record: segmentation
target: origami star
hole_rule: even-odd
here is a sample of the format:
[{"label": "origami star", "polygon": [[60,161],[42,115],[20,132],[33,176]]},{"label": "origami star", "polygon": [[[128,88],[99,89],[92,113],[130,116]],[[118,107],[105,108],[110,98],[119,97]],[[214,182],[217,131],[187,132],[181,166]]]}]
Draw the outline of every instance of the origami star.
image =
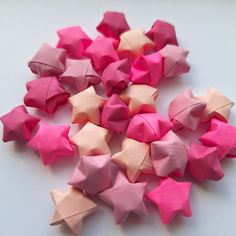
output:
[{"label": "origami star", "polygon": [[133,60],[138,56],[142,54],[144,54],[154,48],[155,46],[154,42],[152,42],[146,35],[145,37],[145,33],[143,29],[133,29],[135,30],[130,30],[125,32],[120,35],[120,42],[117,50],[120,57],[123,58],[128,58],[132,61]]},{"label": "origami star", "polygon": [[222,178],[224,175],[218,156],[218,151],[217,147],[209,147],[194,143],[191,143],[188,150],[188,155],[189,159],[188,164],[188,171],[193,178],[198,182],[202,182],[206,180],[214,180],[216,181]]},{"label": "origami star", "polygon": [[28,65],[32,72],[39,75],[41,77],[54,76],[58,76],[64,72],[65,68],[66,54],[66,50],[64,49],[58,48],[54,48],[49,45],[45,43],[46,44],[43,44],[39,50],[35,55],[29,62]]},{"label": "origami star", "polygon": [[126,104],[122,101],[118,95],[114,94],[113,94],[104,105],[101,115],[101,126],[102,126],[113,131],[113,132],[122,133],[126,131],[130,118],[130,112]]},{"label": "origami star", "polygon": [[177,46],[171,45],[166,45],[164,48],[159,51],[160,55],[162,56],[164,61],[163,68],[163,75],[166,77],[173,77],[181,75],[181,74],[189,72],[190,68],[190,66],[187,61],[186,58],[188,55],[188,51]]},{"label": "origami star", "polygon": [[92,41],[86,33],[82,30],[80,26],[71,26],[73,27],[69,27],[58,30],[57,33],[59,37],[59,42],[58,40],[57,48],[62,48],[66,49],[67,53],[70,58],[80,58],[84,53],[84,52],[88,46],[92,43]]},{"label": "origami star", "polygon": [[185,145],[175,133],[171,131],[170,131],[158,141],[155,141],[151,143],[151,157],[153,165],[156,175],[163,177],[166,177],[171,174],[175,174],[178,177],[183,177],[187,163],[188,159],[187,153],[187,149]]},{"label": "origami star", "polygon": [[82,156],[78,164],[75,168],[71,178],[69,182],[69,184],[76,188],[81,189],[85,191],[89,194],[93,195],[105,190],[110,187],[111,183],[111,156],[109,155],[99,155],[97,156]]},{"label": "origami star", "polygon": [[93,87],[91,86],[85,90],[74,95],[69,98],[69,101],[73,107],[72,116],[72,123],[81,123],[89,121],[95,124],[99,125],[100,123],[100,110],[103,106],[106,101],[106,99],[97,95]]},{"label": "origami star", "polygon": [[115,61],[119,60],[118,56],[114,47],[112,39],[108,38],[97,37],[93,42],[86,50],[85,53],[87,57],[91,58],[94,68],[98,71],[102,71],[111,63]]},{"label": "origami star", "polygon": [[131,71],[131,80],[133,83],[142,84],[146,84],[155,87],[161,78],[162,74],[163,67],[162,62],[162,58],[160,54],[158,53],[152,53],[152,54],[144,56],[144,55],[137,57],[132,66]]},{"label": "origami star", "polygon": [[55,112],[57,110],[58,106],[65,104],[70,95],[68,92],[66,92],[58,81],[57,77],[53,76],[51,77],[45,77],[34,80],[31,81],[26,84],[27,91],[28,91],[24,98],[24,102],[26,106],[37,108],[46,112],[50,114]]},{"label": "origami star", "polygon": [[128,87],[129,82],[130,78],[130,67],[129,63],[127,59],[125,59],[123,60],[117,61],[110,64],[107,67],[103,72],[101,79],[103,83],[105,90],[107,96],[110,96],[115,93],[116,94],[118,94]]},{"label": "origami star", "polygon": [[54,226],[59,224],[64,223],[71,229],[73,233],[78,234],[80,232],[82,224],[84,218],[90,215],[95,212],[97,208],[97,204],[96,204],[88,198],[84,196],[81,192],[75,189],[71,188],[69,188],[69,190],[65,193],[61,192],[57,190],[53,190],[51,193],[51,196],[56,206],[50,225]]},{"label": "origami star", "polygon": [[28,146],[32,148],[38,152],[41,158],[44,165],[49,165],[51,164],[62,157],[70,157],[74,155],[74,153],[71,145],[68,139],[68,136],[70,128],[69,126],[60,125],[56,125],[52,126],[45,123],[41,123],[37,132],[35,136],[28,142]]},{"label": "origami star", "polygon": [[223,121],[227,121],[230,113],[231,108],[233,107],[234,103],[225,96],[218,91],[214,88],[209,88],[206,95],[199,98],[205,102],[206,102],[206,107],[201,119],[202,122],[206,122],[210,120],[213,117],[217,118]]},{"label": "origami star", "polygon": [[170,121],[165,119],[158,114],[156,113],[144,113],[142,114],[138,114],[136,115],[131,119],[126,133],[129,138],[131,138],[135,139],[140,142],[144,142],[148,143],[157,140],[161,139],[173,126],[171,122]]},{"label": "origami star", "polygon": [[16,141],[27,141],[31,138],[31,134],[35,127],[38,123],[40,120],[40,118],[33,116],[29,114],[28,113],[24,105],[20,105],[11,110],[10,112],[0,117],[0,119],[3,124],[3,142]]},{"label": "origami star", "polygon": [[195,97],[194,96],[191,90],[192,89],[187,88],[175,98],[172,101],[169,105],[169,107],[168,111],[170,120],[172,121],[176,129],[177,128],[182,128],[184,127],[194,131],[197,129],[200,122],[201,116],[203,113],[206,106],[205,102]]},{"label": "origami star", "polygon": [[95,85],[99,83],[101,81],[100,77],[94,69],[91,63],[91,60],[87,59],[81,60],[74,60],[68,59],[66,65],[67,63],[67,66],[65,72],[60,76],[60,80],[69,85],[73,88],[77,89],[79,92],[84,90],[90,86],[91,85]]},{"label": "origami star", "polygon": [[207,132],[201,136],[199,140],[205,145],[211,147],[217,147],[219,153],[219,157],[220,161],[222,158],[227,157],[231,158],[236,157],[236,127],[230,125],[215,118],[213,118],[210,123],[210,125]]},{"label": "origami star", "polygon": [[130,182],[136,182],[136,181],[141,173],[148,174],[154,174],[154,173],[151,160],[149,153],[150,148],[148,144],[142,143],[130,138],[124,138],[123,142],[122,143],[122,151],[117,153],[112,156],[112,161],[116,164],[122,168],[126,170],[127,175]]},{"label": "origami star", "polygon": [[158,95],[158,91],[157,89],[147,85],[137,84],[131,84],[125,91],[120,94],[121,99],[127,104],[132,115],[139,113],[150,112],[156,112],[156,108],[155,101]]},{"label": "origami star", "polygon": [[156,50],[158,51],[164,47],[168,44],[174,45],[178,46],[178,44],[176,36],[175,27],[171,24],[167,22],[160,20],[156,20],[149,31],[145,34],[156,44]]},{"label": "origami star", "polygon": [[94,123],[87,122],[83,128],[74,136],[71,138],[71,142],[78,147],[80,155],[80,156],[101,155],[106,154],[110,154],[110,149],[108,145],[108,141],[109,142],[112,135],[107,129],[98,126],[93,124]]},{"label": "origami star", "polygon": [[106,37],[119,38],[119,35],[124,32],[130,30],[130,28],[127,22],[124,14],[120,12],[110,11],[108,11],[104,13],[103,19],[96,28],[96,29]]},{"label": "origami star", "polygon": [[164,178],[166,179],[161,180],[160,186],[157,187],[147,194],[146,193],[147,198],[156,204],[159,210],[160,216],[163,223],[164,224],[169,224],[174,218],[177,214],[180,214],[187,217],[191,217],[192,215],[191,205],[190,204],[189,199],[191,184],[190,182],[177,182],[173,179],[169,178]]},{"label": "origami star", "polygon": [[115,182],[112,188],[110,188],[99,194],[99,197],[106,203],[114,208],[114,216],[116,224],[122,224],[126,219],[130,213],[134,213],[140,215],[147,215],[147,210],[143,200],[145,189],[147,184],[139,182],[140,183],[129,183],[129,182],[126,178],[123,173],[119,172],[118,173]]}]

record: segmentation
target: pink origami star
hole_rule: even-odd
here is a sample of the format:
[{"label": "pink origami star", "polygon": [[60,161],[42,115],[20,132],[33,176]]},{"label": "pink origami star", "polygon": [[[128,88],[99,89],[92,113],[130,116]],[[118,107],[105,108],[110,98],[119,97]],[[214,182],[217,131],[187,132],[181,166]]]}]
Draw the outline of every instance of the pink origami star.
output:
[{"label": "pink origami star", "polygon": [[42,110],[50,114],[55,112],[57,110],[58,106],[62,105],[66,103],[70,95],[70,94],[63,89],[61,85],[58,81],[57,77],[51,76],[53,77],[45,77],[34,80],[31,81],[26,84],[27,91],[28,91],[24,98],[24,102],[26,106],[37,108]]},{"label": "pink origami star", "polygon": [[88,46],[92,43],[92,41],[86,33],[82,30],[80,26],[71,26],[73,27],[69,27],[62,29],[58,30],[57,33],[59,37],[59,42],[58,40],[57,48],[63,48],[67,50],[67,53],[70,58],[80,58],[84,53],[84,52]]},{"label": "pink origami star", "polygon": [[0,119],[3,124],[3,140],[4,142],[15,141],[28,141],[31,137],[32,132],[40,120],[40,118],[33,116],[29,114],[28,113],[24,105],[20,105],[11,110],[10,112],[2,116]]},{"label": "pink origami star", "polygon": [[119,38],[119,35],[124,32],[129,30],[130,28],[127,22],[124,14],[120,12],[110,11],[108,11],[104,13],[103,19],[96,28],[101,33],[106,37]]},{"label": "pink origami star", "polygon": [[191,184],[190,182],[178,182],[173,179],[169,178],[164,178],[166,179],[161,180],[160,185],[147,194],[146,193],[147,198],[156,204],[159,210],[160,216],[163,223],[164,224],[169,224],[174,218],[177,214],[180,214],[184,216],[188,217],[192,216],[192,212],[190,204],[189,199]]},{"label": "pink origami star", "polygon": [[193,178],[198,182],[202,182],[206,180],[214,180],[216,181],[222,178],[224,175],[218,156],[218,151],[217,147],[209,147],[194,143],[191,143],[188,150],[188,155],[189,159],[188,164],[188,171]]},{"label": "pink origami star", "polygon": [[130,213],[134,213],[140,215],[147,215],[147,210],[145,205],[144,204],[144,198],[143,200],[145,189],[147,184],[145,183],[130,183],[124,175],[123,173],[119,172],[118,173],[115,182],[112,188],[110,188],[99,194],[99,197],[106,203],[114,208],[114,216],[116,224],[122,224],[126,219]]},{"label": "pink origami star", "polygon": [[52,126],[45,123],[41,123],[39,129],[36,134],[28,143],[29,147],[33,148],[34,150],[38,151],[44,165],[49,165],[56,161],[57,160],[62,157],[66,157],[73,156],[74,154],[72,147],[68,139],[68,136],[70,128],[69,126],[58,125]]},{"label": "pink origami star", "polygon": [[127,136],[131,138],[135,139],[140,142],[146,142],[146,143],[158,140],[164,136],[173,126],[171,122],[170,121],[165,119],[158,114],[156,113],[144,113],[142,114],[138,114],[133,117],[130,122],[127,131]]},{"label": "pink origami star", "polygon": [[88,193],[93,195],[105,190],[110,187],[111,183],[111,156],[109,155],[100,155],[96,156],[82,156],[78,164],[75,168],[72,176],[69,182],[69,184],[76,188],[81,189]]}]

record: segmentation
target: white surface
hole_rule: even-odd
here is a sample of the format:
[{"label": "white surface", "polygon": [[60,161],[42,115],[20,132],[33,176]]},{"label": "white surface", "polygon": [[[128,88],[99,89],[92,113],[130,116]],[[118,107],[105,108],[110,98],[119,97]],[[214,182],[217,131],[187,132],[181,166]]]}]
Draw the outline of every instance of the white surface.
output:
[{"label": "white surface", "polygon": [[[196,94],[203,94],[208,87],[213,85],[236,102],[235,84],[236,23],[236,1],[223,0],[219,1],[208,0],[202,1],[179,0],[151,1],[64,1],[60,0],[48,1],[20,1],[0,0],[0,51],[1,73],[0,114],[4,114],[15,106],[20,104],[25,93],[25,83],[33,77],[26,64],[44,41],[55,44],[57,39],[56,30],[62,27],[79,24],[90,35],[94,37],[96,33],[95,28],[101,19],[104,11],[109,10],[125,11],[130,27],[141,27],[148,29],[157,18],[163,19],[173,23],[176,27],[177,33],[181,46],[190,50],[189,60],[192,66],[191,72],[180,80],[176,80],[162,89],[158,104],[159,111],[166,114],[168,102],[185,87],[191,87]],[[44,167],[34,151],[13,143],[4,144],[0,141],[0,185],[1,189],[0,198],[0,236],[50,236],[71,235],[64,226],[50,227],[48,224],[54,208],[49,195],[50,190],[54,188],[64,190],[69,176],[76,162],[69,159],[60,161],[52,167]],[[191,199],[193,214],[192,218],[177,218],[170,226],[165,226],[160,223],[159,215],[153,205],[150,209],[150,215],[146,218],[131,217],[123,227],[115,226],[111,209],[101,206],[96,213],[86,220],[81,235],[86,236],[122,235],[149,236],[157,235],[162,236],[175,235],[208,236],[235,235],[236,201],[236,190],[235,186],[236,172],[236,161],[229,160],[224,162],[225,177],[219,182],[212,182],[199,186],[194,184],[191,195]],[[55,114],[50,122],[59,123],[69,122],[69,116],[65,118],[65,112],[69,113],[69,107],[65,107]],[[235,120],[235,109],[231,115],[231,121]]]}]

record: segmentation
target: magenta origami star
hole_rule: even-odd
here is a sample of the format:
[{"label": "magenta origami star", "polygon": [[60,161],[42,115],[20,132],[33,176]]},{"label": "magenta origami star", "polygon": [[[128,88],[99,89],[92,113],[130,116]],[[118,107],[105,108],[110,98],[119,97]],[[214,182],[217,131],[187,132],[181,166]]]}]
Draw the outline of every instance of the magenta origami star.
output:
[{"label": "magenta origami star", "polygon": [[55,161],[62,157],[66,157],[73,156],[74,152],[68,138],[68,136],[70,128],[69,126],[59,125],[53,126],[43,123],[41,123],[39,129],[36,134],[28,143],[29,146],[35,150],[38,151],[44,165],[49,165],[53,163]]},{"label": "magenta origami star", "polygon": [[173,179],[169,178],[166,178],[161,180],[160,185],[147,194],[146,193],[147,198],[156,204],[159,210],[160,216],[163,223],[164,224],[169,224],[174,218],[177,214],[180,214],[184,216],[188,217],[192,216],[192,212],[190,203],[189,198],[191,186],[191,182],[178,182]]},{"label": "magenta origami star", "polygon": [[40,120],[40,118],[28,114],[27,110],[24,105],[20,105],[11,110],[10,112],[2,116],[0,119],[3,124],[3,140],[4,142],[13,141],[28,141],[31,137],[32,132]]},{"label": "magenta origami star", "polygon": [[99,197],[106,203],[114,208],[114,216],[116,224],[122,224],[126,219],[130,213],[134,213],[140,215],[147,215],[147,210],[143,200],[145,189],[147,184],[143,182],[144,183],[138,182],[140,183],[130,183],[122,172],[118,172],[115,182],[112,188],[110,188],[99,194]]}]

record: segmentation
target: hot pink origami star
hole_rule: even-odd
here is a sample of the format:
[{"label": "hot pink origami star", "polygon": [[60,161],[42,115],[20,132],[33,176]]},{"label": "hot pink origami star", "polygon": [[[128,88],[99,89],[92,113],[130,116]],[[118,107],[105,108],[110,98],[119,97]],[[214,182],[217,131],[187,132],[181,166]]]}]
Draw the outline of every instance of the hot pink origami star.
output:
[{"label": "hot pink origami star", "polygon": [[164,224],[169,224],[174,218],[177,214],[180,214],[184,216],[188,217],[192,216],[192,212],[190,204],[189,199],[191,184],[190,182],[178,182],[173,179],[169,178],[166,178],[161,180],[160,185],[147,194],[146,195],[148,199],[155,203],[159,210],[160,216],[163,223]]},{"label": "hot pink origami star", "polygon": [[4,142],[13,141],[28,141],[30,138],[33,130],[40,120],[40,118],[33,116],[29,114],[28,113],[24,105],[20,105],[11,110],[10,112],[2,116],[0,119],[3,124],[3,140]]},{"label": "hot pink origami star", "polygon": [[153,141],[158,140],[164,136],[173,126],[171,122],[170,121],[165,119],[158,114],[156,113],[145,113],[141,114],[138,114],[133,117],[130,122],[127,131],[127,136],[131,138],[135,139],[140,142],[143,142],[148,143]]},{"label": "hot pink origami star", "polygon": [[57,77],[51,76],[53,77],[45,77],[34,80],[31,81],[26,84],[27,91],[28,91],[24,98],[24,102],[26,106],[37,108],[46,112],[50,114],[55,112],[57,110],[58,106],[62,105],[66,103],[70,95],[68,92],[66,92],[58,81]]},{"label": "hot pink origami star", "polygon": [[147,215],[147,210],[145,205],[144,204],[144,198],[143,200],[145,189],[147,184],[143,182],[144,183],[138,182],[140,183],[130,183],[124,175],[123,173],[119,172],[118,173],[115,182],[112,188],[110,188],[99,194],[99,197],[106,203],[114,208],[114,216],[116,224],[122,224],[126,219],[130,213],[134,213],[140,215]]},{"label": "hot pink origami star", "polygon": [[56,161],[57,160],[62,157],[70,157],[74,155],[74,153],[71,145],[69,141],[68,136],[70,128],[69,126],[59,125],[52,126],[45,123],[41,123],[39,129],[36,134],[28,143],[29,147],[33,148],[34,150],[38,151],[44,165],[49,165]]},{"label": "hot pink origami star", "polygon": [[84,52],[88,46],[92,43],[92,41],[86,33],[82,30],[80,26],[71,26],[73,27],[69,27],[58,30],[57,33],[59,37],[59,42],[58,40],[57,48],[63,48],[67,50],[67,53],[69,57],[74,58],[80,58],[84,53]]}]

